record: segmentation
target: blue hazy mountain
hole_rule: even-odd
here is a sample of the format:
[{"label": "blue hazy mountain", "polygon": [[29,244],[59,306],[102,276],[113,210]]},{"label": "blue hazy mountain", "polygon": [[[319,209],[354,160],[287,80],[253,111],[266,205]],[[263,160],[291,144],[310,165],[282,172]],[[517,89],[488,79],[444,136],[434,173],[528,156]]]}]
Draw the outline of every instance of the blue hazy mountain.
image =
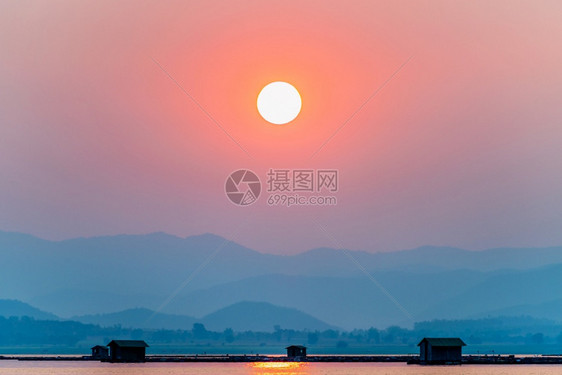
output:
[{"label": "blue hazy mountain", "polygon": [[[517,271],[507,271],[491,275],[475,285],[459,293],[436,304],[425,313],[426,316],[449,319],[464,316],[476,317],[489,315],[495,312],[502,315],[530,315],[543,318],[548,317],[562,322],[562,313],[555,316],[547,316],[546,310],[542,311],[538,309],[533,310],[529,306],[536,305],[544,305],[550,303],[554,303],[562,298],[562,293],[559,287],[562,283],[562,263],[529,270]],[[527,306],[527,309],[518,309],[522,305]]]},{"label": "blue hazy mountain", "polygon": [[[195,316],[241,300],[263,301],[300,309],[328,323],[351,329],[359,327],[385,327],[396,324],[409,327],[415,321],[437,319],[455,319],[507,315],[526,315],[562,321],[562,315],[556,315],[554,306],[549,310],[528,307],[524,309],[518,306],[525,304],[535,305],[549,302],[556,298],[562,299],[562,291],[553,285],[562,285],[562,264],[530,270],[482,272],[462,270],[432,273],[416,273],[400,271],[374,273],[383,290],[368,278],[327,278],[278,275],[261,276],[224,284],[179,297],[170,304],[171,310],[184,311]],[[385,294],[385,290],[393,297],[394,301]]]},{"label": "blue hazy mountain", "polygon": [[161,313],[192,316],[199,319],[218,310],[243,301],[264,302],[301,311],[334,326],[345,328],[366,327],[384,327],[393,324],[411,325],[415,321],[437,318],[465,318],[483,316],[487,314],[529,311],[535,317],[541,310],[533,307],[562,300],[561,282],[562,248],[494,249],[482,251],[469,251],[455,248],[426,246],[415,249],[393,252],[350,251],[353,257],[372,276],[368,277],[341,250],[324,248],[289,256],[264,254],[211,234],[183,238],[161,233],[83,238],[61,241],[48,241],[24,234],[0,232],[0,298],[18,299],[65,318],[77,315],[98,314],[141,307],[156,310],[164,303]]},{"label": "blue hazy mountain", "polygon": [[500,316],[530,316],[538,318],[548,319],[559,322],[562,321],[562,299],[556,299],[544,302],[532,304],[534,303],[512,305],[508,307],[496,309],[492,309],[483,313],[475,314],[475,317]]},{"label": "blue hazy mountain", "polygon": [[[419,283],[420,275],[414,275],[403,272],[388,272],[377,274],[377,281],[386,288],[381,290],[372,280],[365,277],[344,278],[279,275],[268,275],[245,279],[178,296],[168,307],[172,311],[183,311],[192,315],[199,316],[243,300],[260,301],[298,309],[330,324],[349,329],[361,327],[384,327],[395,324],[409,326],[420,317],[419,313],[446,299],[456,296],[459,288],[468,289],[481,280],[479,273],[461,272],[465,277],[462,284],[451,284],[450,280],[456,277],[449,272],[436,275],[424,275],[426,282]],[[390,292],[398,303],[393,302],[384,292]],[[440,293],[434,293],[436,287],[440,287]]]},{"label": "blue hazy mountain", "polygon": [[119,326],[126,328],[184,330],[191,330],[194,323],[202,323],[207,329],[215,331],[222,331],[227,328],[231,328],[236,331],[252,331],[269,332],[273,331],[275,326],[279,326],[284,329],[305,330],[324,330],[337,328],[295,309],[276,306],[272,304],[261,302],[250,302],[244,301],[220,309],[199,319],[184,315],[159,313],[143,308],[137,308],[111,313],[76,316],[71,318],[71,320],[87,324],[94,324],[103,327]]},{"label": "blue hazy mountain", "polygon": [[242,301],[226,307],[208,315],[202,318],[201,321],[205,326],[209,330],[221,331],[230,327],[235,331],[244,331],[249,330],[263,332],[273,332],[275,325],[285,329],[306,330],[318,330],[322,331],[336,328],[296,309],[280,307],[275,305],[263,302],[254,302]]},{"label": "blue hazy mountain", "polygon": [[175,330],[177,329],[190,330],[197,320],[192,317],[184,315],[157,313],[151,310],[144,308],[134,308],[112,313],[96,314],[72,317],[71,320],[77,321],[88,324],[95,324],[103,327],[120,326],[127,328],[154,329],[168,329]]},{"label": "blue hazy mountain", "polygon": [[12,300],[0,299],[0,315],[7,318],[12,317],[23,317],[25,316],[39,320],[57,320],[59,319],[56,315],[43,311],[28,304],[17,300]]}]

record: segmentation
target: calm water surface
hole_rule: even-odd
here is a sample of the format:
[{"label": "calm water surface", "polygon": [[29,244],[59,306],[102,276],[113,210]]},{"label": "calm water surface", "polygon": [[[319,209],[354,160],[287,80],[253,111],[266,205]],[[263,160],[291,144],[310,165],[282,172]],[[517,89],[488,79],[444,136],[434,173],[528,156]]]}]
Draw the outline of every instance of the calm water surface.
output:
[{"label": "calm water surface", "polygon": [[36,375],[69,374],[100,375],[148,374],[161,375],[199,374],[208,375],[214,374],[237,375],[364,375],[368,374],[393,375],[403,374],[408,375],[430,375],[434,374],[471,375],[524,375],[542,374],[547,375],[562,374],[562,365],[516,365],[510,366],[476,365],[432,367],[423,367],[398,363],[394,364],[364,363],[236,363],[229,364],[209,363],[156,363],[134,364],[114,364],[94,362],[53,362],[39,361],[35,362],[5,361],[0,361],[0,374],[8,374],[21,375],[25,374]]}]

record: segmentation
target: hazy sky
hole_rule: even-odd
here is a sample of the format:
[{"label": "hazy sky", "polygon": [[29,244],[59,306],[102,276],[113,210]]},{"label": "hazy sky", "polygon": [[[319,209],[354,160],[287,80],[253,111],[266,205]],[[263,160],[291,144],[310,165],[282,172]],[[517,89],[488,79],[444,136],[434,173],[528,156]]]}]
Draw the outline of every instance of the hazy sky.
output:
[{"label": "hazy sky", "polygon": [[[562,245],[562,3],[558,1],[255,1],[3,1],[0,5],[0,230],[27,232],[48,239],[114,234],[162,231],[183,236],[212,232],[264,252],[291,253],[319,246],[385,251],[428,245],[449,245],[472,249],[506,246]],[[338,169],[339,177],[338,205],[318,207],[271,207],[266,203],[265,177],[269,169]],[[276,80],[291,82],[302,94],[302,113],[286,127],[268,124],[258,114],[255,101],[263,85]],[[253,205],[238,208],[224,194],[225,179],[234,169],[249,168],[263,180],[262,197]],[[203,107],[203,111],[173,80]],[[228,137],[207,114],[221,124]],[[328,138],[329,142],[311,157]]]}]

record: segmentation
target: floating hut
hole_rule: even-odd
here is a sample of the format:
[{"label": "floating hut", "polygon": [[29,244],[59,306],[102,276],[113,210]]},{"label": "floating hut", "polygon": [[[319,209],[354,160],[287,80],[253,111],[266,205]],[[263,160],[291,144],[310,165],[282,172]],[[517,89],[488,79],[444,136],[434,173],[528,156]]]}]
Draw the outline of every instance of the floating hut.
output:
[{"label": "floating hut", "polygon": [[426,338],[428,337],[422,339],[418,345],[420,348],[420,364],[460,364],[462,360],[462,347],[467,345],[459,338]]},{"label": "floating hut", "polygon": [[294,345],[286,347],[287,353],[287,357],[290,358],[298,360],[306,357],[307,356],[306,349],[308,349],[304,346],[298,345]]},{"label": "floating hut", "polygon": [[145,341],[141,340],[113,340],[107,345],[110,349],[109,361],[113,362],[145,362],[145,353],[147,345]]}]

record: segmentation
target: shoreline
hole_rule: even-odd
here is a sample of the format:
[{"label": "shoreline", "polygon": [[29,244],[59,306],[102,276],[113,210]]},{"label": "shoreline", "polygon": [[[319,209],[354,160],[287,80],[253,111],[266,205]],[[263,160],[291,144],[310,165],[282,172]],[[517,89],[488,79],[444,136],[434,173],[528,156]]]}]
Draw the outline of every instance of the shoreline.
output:
[{"label": "shoreline", "polygon": [[[148,363],[185,362],[243,363],[248,362],[304,362],[311,363],[320,362],[347,363],[351,362],[378,363],[384,362],[389,363],[395,362],[411,364],[420,364],[418,355],[311,355],[300,358],[294,358],[283,356],[261,355],[147,355],[144,362]],[[515,365],[520,364],[562,364],[562,356],[547,355],[535,356],[495,355],[491,356],[485,355],[463,355],[461,364]],[[10,355],[8,356],[0,356],[0,360],[35,361],[87,361],[110,362],[106,359],[100,360],[87,355],[81,356],[56,356]],[[454,363],[441,363],[445,365]]]}]

